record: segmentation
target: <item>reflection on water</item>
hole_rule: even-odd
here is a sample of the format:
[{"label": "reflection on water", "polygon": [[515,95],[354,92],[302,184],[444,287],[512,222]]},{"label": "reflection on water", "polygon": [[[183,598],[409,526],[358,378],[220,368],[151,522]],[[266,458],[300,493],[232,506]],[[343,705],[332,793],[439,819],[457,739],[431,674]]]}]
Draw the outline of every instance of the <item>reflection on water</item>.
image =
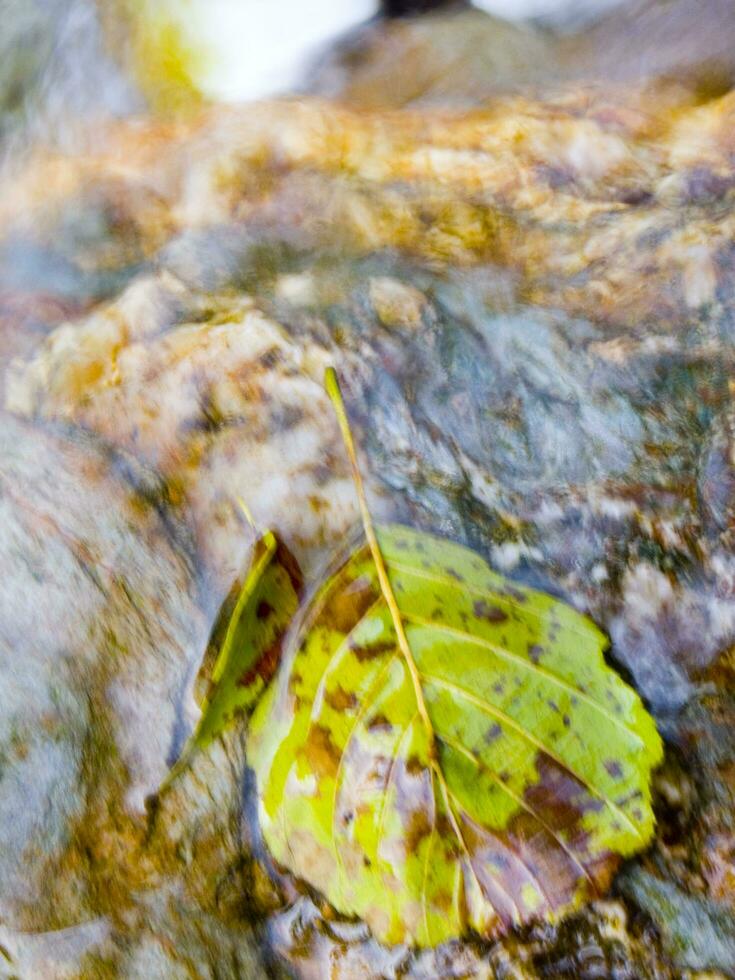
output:
[{"label": "reflection on water", "polygon": [[[23,37],[37,39],[4,63],[4,135],[13,166],[4,178],[0,256],[0,566],[0,957],[35,976],[256,976],[293,969],[302,977],[341,976],[680,976],[685,967],[728,969],[735,950],[732,899],[732,664],[725,653],[735,640],[733,333],[734,168],[731,21],[719,0],[700,5],[637,3],[570,38],[460,10],[418,22],[374,23],[337,46],[313,71],[311,87],[341,96],[338,104],[307,97],[243,107],[193,102],[183,43],[145,48],[159,66],[142,78],[129,7],[54,4],[10,5]],[[655,787],[659,829],[652,853],[630,867],[615,896],[558,925],[425,953],[379,948],[360,924],[342,922],[295,881],[274,874],[258,840],[241,726],[201,755],[155,808],[149,801],[197,716],[192,690],[218,606],[246,566],[252,535],[236,502],[243,495],[258,524],[278,529],[311,578],[356,521],[356,502],[321,377],[329,362],[341,370],[376,516],[397,518],[471,544],[504,573],[564,597],[595,617],[612,638],[611,658],[647,699],[672,748]],[[155,99],[150,79],[165,77],[176,98]],[[704,921],[717,942],[687,943]],[[656,43],[630,24],[655,24]]]}]

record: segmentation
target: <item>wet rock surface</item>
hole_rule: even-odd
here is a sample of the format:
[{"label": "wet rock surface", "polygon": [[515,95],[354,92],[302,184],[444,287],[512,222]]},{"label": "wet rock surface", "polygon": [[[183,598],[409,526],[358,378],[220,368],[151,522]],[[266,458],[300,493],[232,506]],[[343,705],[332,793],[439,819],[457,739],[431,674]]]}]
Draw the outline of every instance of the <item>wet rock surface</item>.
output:
[{"label": "wet rock surface", "polygon": [[638,930],[628,922],[625,908],[619,901],[597,902],[583,913],[569,918],[560,926],[537,927],[488,947],[477,944],[449,944],[438,950],[414,954],[402,947],[380,948],[363,927],[335,923],[321,915],[312,902],[301,900],[272,921],[270,937],[275,949],[289,962],[296,976],[308,980],[323,977],[330,968],[340,979],[362,976],[403,977],[425,980],[436,977],[517,980],[537,980],[560,977],[576,980],[609,977],[619,980],[641,977],[666,980],[677,975],[659,954],[653,931]]},{"label": "wet rock surface", "polygon": [[571,81],[648,84],[675,79],[678,84],[707,96],[730,89],[734,80],[735,6],[731,0],[710,0],[696,5],[684,0],[632,0],[580,23],[571,31],[564,6],[537,23],[512,24],[462,3],[449,3],[423,16],[371,21],[356,29],[319,57],[307,85],[308,92],[371,108],[441,105],[464,107],[476,105],[512,91],[563,85]]},{"label": "wet rock surface", "polygon": [[[141,123],[109,133],[106,153],[38,159],[4,205],[6,314],[1,350],[6,413],[0,421],[0,559],[3,573],[0,624],[0,975],[24,977],[340,977],[668,978],[733,974],[735,764],[732,649],[735,638],[733,350],[733,95],[704,99],[675,84],[652,91],[568,89],[540,98],[514,96],[475,113],[370,114],[309,100],[211,112],[173,128]],[[244,761],[244,731],[236,726],[154,803],[150,799],[197,717],[191,694],[217,608],[246,563],[253,534],[236,506],[242,495],[260,525],[277,529],[311,578],[356,520],[357,510],[335,423],[320,381],[328,363],[338,366],[356,429],[376,515],[401,519],[472,545],[509,576],[558,594],[593,616],[611,636],[610,658],[646,698],[667,740],[667,759],[656,780],[658,830],[652,850],[625,869],[611,896],[562,923],[532,928],[493,945],[467,942],[428,952],[380,948],[361,924],[338,921],[320,899],[271,869],[252,823],[253,786]]]},{"label": "wet rock surface", "polygon": [[531,26],[511,24],[468,6],[458,4],[421,16],[387,21],[376,19],[356,29],[320,59],[308,84],[309,91],[325,97],[335,97],[373,108],[434,104],[468,104],[521,84],[538,84],[552,78],[557,69],[553,39]]},{"label": "wet rock surface", "polygon": [[[187,961],[212,959],[212,950],[232,949],[227,962],[260,963],[252,922],[239,911],[246,898],[224,915],[222,901],[249,853],[241,832],[243,756],[238,738],[220,747],[206,765],[204,796],[182,783],[167,804],[174,812],[163,833],[143,804],[157,788],[180,739],[189,676],[198,666],[211,608],[194,571],[192,542],[186,529],[163,518],[150,497],[150,475],[90,437],[53,427],[43,431],[3,416],[0,503],[2,507],[2,726],[0,738],[0,945],[8,976],[177,976]],[[108,972],[85,966],[91,957],[109,965]],[[242,897],[252,891],[243,870]],[[175,856],[188,848],[192,865]]]}]

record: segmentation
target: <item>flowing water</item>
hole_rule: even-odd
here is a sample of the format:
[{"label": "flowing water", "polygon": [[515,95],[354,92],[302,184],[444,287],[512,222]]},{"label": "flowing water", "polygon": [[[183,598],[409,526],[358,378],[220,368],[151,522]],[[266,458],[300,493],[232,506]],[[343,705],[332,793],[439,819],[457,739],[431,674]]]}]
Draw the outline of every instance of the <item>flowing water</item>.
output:
[{"label": "flowing water", "polygon": [[[336,977],[658,978],[735,976],[735,372],[735,93],[735,11],[729,0],[628,4],[561,33],[468,10],[359,26],[316,58],[294,97],[244,105],[208,100],[187,35],[161,29],[144,4],[5,3],[0,91],[5,162],[0,207],[0,567],[0,977]],[[352,481],[321,377],[329,363],[340,371],[376,517],[397,519],[470,545],[511,578],[558,595],[593,617],[612,640],[608,658],[645,699],[666,741],[666,760],[654,779],[657,836],[647,853],[624,864],[609,894],[559,923],[531,925],[494,941],[469,940],[422,952],[378,945],[362,923],[342,920],[315,892],[273,868],[258,836],[253,778],[245,762],[245,725],[233,725],[156,801],[155,794],[199,715],[195,697],[212,663],[208,641],[220,608],[246,570],[254,533],[237,502],[244,498],[257,526],[277,530],[312,583],[359,519]]]}]

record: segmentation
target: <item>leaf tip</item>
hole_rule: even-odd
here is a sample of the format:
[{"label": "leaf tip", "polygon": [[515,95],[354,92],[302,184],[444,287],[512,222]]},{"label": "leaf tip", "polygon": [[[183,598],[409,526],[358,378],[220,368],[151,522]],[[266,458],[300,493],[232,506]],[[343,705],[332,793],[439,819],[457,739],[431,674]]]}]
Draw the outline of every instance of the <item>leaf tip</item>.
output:
[{"label": "leaf tip", "polygon": [[251,511],[242,496],[238,495],[236,499],[239,507],[248,525],[254,530],[256,530],[256,524]]},{"label": "leaf tip", "polygon": [[337,373],[334,367],[331,365],[325,369],[324,378],[324,387],[333,404],[336,406],[342,403],[342,396]]}]

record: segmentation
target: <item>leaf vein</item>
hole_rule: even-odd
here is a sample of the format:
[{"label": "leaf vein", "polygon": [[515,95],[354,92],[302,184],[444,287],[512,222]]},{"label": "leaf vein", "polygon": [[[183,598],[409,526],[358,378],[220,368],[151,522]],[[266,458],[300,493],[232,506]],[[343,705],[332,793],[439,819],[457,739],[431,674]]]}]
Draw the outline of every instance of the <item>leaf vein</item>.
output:
[{"label": "leaf vein", "polygon": [[310,729],[316,719],[315,711],[321,707],[323,690],[326,683],[327,677],[333,668],[336,660],[348,650],[350,641],[357,630],[380,605],[384,601],[381,594],[361,615],[330,654],[326,662],[312,700],[312,713],[310,719]]},{"label": "leaf vein", "polygon": [[[586,867],[574,854],[553,829],[540,815],[533,806],[528,803],[501,780],[499,776],[472,750],[453,739],[441,734],[436,734],[439,740],[472,761],[478,769],[483,771],[512,799],[522,808],[533,817],[567,855],[572,863],[580,870],[597,892],[597,888]],[[529,868],[540,890],[549,902],[548,896],[537,877]],[[456,800],[456,795],[452,793]]]},{"label": "leaf vein", "polygon": [[[549,623],[549,616],[517,601],[511,596],[483,588],[479,588],[465,581],[461,582],[444,575],[434,574],[390,558],[388,562],[390,569],[403,573],[450,588],[456,591],[468,592],[484,598],[502,602],[521,612],[524,617],[531,616],[543,623]],[[593,625],[586,632],[570,624],[564,624],[564,628],[578,637],[585,639],[594,639],[597,643],[605,639]]]},{"label": "leaf vein", "polygon": [[341,873],[345,870],[341,855],[337,846],[337,834],[336,825],[338,805],[341,797],[341,791],[344,784],[342,777],[345,761],[349,747],[356,731],[373,702],[372,696],[397,656],[397,650],[387,660],[371,683],[367,693],[363,697],[362,702],[349,732],[341,753],[335,778],[332,803],[332,838]]},{"label": "leaf vein", "polygon": [[[454,832],[466,856],[470,870],[480,892],[497,913],[497,909],[483,887],[476,870],[471,852],[468,847],[450,800],[453,799],[458,803],[461,810],[466,813],[461,803],[449,788],[444,779],[442,779],[442,787],[446,806]],[[500,883],[496,881],[497,888],[504,894],[515,911],[516,917],[520,919],[520,910],[513,897]],[[442,736],[436,736],[439,740]],[[522,864],[523,863],[519,857],[518,859]]]},{"label": "leaf vein", "polygon": [[410,720],[397,743],[395,750],[392,756],[389,771],[383,789],[383,794],[376,838],[376,860],[378,860],[383,837],[384,829],[385,813],[387,806],[387,802],[388,792],[392,784],[394,776],[395,764],[401,752],[404,741],[419,714],[417,710]]},{"label": "leaf vein", "polygon": [[643,748],[644,743],[640,736],[632,729],[613,715],[600,703],[556,674],[531,662],[518,654],[513,653],[481,637],[474,636],[457,628],[403,612],[404,619],[414,625],[427,628],[455,636],[463,642],[488,649],[500,657],[517,664],[529,672],[537,675],[585,702],[595,709],[609,722],[622,730]]},{"label": "leaf vein", "polygon": [[428,942],[431,944],[431,933],[429,925],[427,906],[427,886],[429,861],[433,848],[436,835],[437,823],[437,810],[436,795],[434,787],[434,770],[431,766],[429,770],[432,802],[432,827],[430,837],[427,845],[424,863],[422,887],[422,907],[425,931]]},{"label": "leaf vein", "polygon": [[620,807],[588,779],[582,776],[557,754],[503,711],[467,689],[445,679],[433,675],[423,674],[423,679],[430,684],[435,684],[453,692],[514,729],[524,738],[549,757],[605,804],[620,818],[624,821],[641,841],[646,842],[640,830],[630,819]]}]

